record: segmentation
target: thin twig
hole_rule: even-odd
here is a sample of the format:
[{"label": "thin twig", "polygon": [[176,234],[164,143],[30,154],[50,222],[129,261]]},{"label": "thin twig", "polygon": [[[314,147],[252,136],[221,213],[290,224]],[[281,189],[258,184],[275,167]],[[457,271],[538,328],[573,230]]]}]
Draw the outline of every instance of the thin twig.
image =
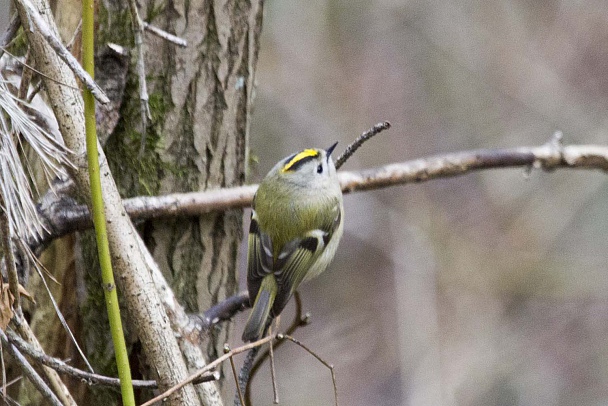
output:
[{"label": "thin twig", "polygon": [[26,101],[29,104],[33,101],[34,97],[39,93],[43,86],[43,82],[41,81],[39,81],[36,85],[32,91],[28,96]]},{"label": "thin twig", "polygon": [[[24,100],[27,98],[27,92],[30,86],[33,74],[32,70],[24,68],[21,75],[21,78],[17,96],[19,99]],[[31,63],[32,57],[30,54],[30,49],[29,46],[25,56],[25,61],[24,66],[28,66]]]},{"label": "thin twig", "polygon": [[379,133],[390,128],[391,124],[387,121],[377,124],[357,137],[353,143],[349,144],[345,150],[337,159],[335,163],[336,169],[339,169],[355,152],[364,142],[373,137]]},{"label": "thin twig", "polygon": [[91,77],[80,65],[74,56],[65,48],[61,42],[52,32],[30,0],[15,0],[21,4],[26,11],[29,19],[27,29],[32,30],[35,28],[29,23],[32,23],[56,53],[68,66],[81,81],[91,92],[98,101],[103,104],[108,104],[110,101],[103,91],[94,81]]},{"label": "thin twig", "polygon": [[3,397],[6,397],[7,391],[6,371],[5,367],[4,356],[3,346],[1,340],[0,342],[0,360],[2,371],[2,393]]},{"label": "thin twig", "polygon": [[[238,378],[234,361],[233,357],[229,357],[231,368],[235,382],[237,391],[237,394],[240,402],[242,406],[245,406],[245,403],[243,399],[243,395],[240,387]],[[230,352],[230,348],[228,344],[224,344],[224,353],[226,353]]]},{"label": "thin twig", "polygon": [[[43,83],[42,81],[39,81],[28,96],[27,99],[27,103],[31,103],[34,98],[40,91],[42,89]],[[82,19],[81,19],[74,32],[71,39],[70,40],[67,44],[66,47],[70,51],[72,47],[82,26]]]},{"label": "thin twig", "polygon": [[[63,361],[49,356],[26,342],[13,331],[9,329],[6,332],[9,342],[37,362],[53,369],[60,373],[65,374],[91,385],[99,385],[117,387],[121,386],[118,378],[109,377],[89,372],[70,366]],[[155,380],[133,380],[133,387],[154,389],[159,388]],[[207,374],[202,375],[200,380],[195,381],[195,383],[207,382],[217,380],[220,378],[218,370]]]},{"label": "thin twig", "polygon": [[70,40],[66,45],[66,47],[68,50],[72,50],[71,49],[74,44],[79,32],[81,31],[82,27],[82,22],[83,24],[82,18],[81,18],[75,30],[74,31]]},{"label": "thin twig", "polygon": [[76,87],[68,84],[57,80],[47,75],[36,69],[32,66],[21,60],[21,59],[10,52],[5,48],[0,48],[0,50],[7,54],[17,62],[38,75],[42,76],[48,80],[52,81],[61,85],[75,90],[80,90]]},{"label": "thin twig", "polygon": [[[8,217],[5,211],[0,212],[0,231],[2,234],[2,246],[4,250],[4,260],[7,272],[10,291],[14,299],[13,307],[19,312],[21,311],[21,304],[19,290],[19,284],[18,273],[16,263],[14,247],[12,239],[13,235],[13,232],[10,226]],[[5,201],[3,196],[0,196],[0,206],[5,207]]]},{"label": "thin twig", "polygon": [[273,391],[273,403],[275,404],[279,404],[279,398],[276,378],[276,374],[274,358],[273,342],[272,339],[269,343],[270,368],[272,385]]},{"label": "thin twig", "polygon": [[235,295],[227,298],[208,309],[202,314],[193,314],[189,315],[190,321],[201,334],[207,331],[213,326],[223,321],[229,320],[238,312],[250,307],[249,300],[249,295],[247,291],[243,291]]},{"label": "thin twig", "polygon": [[58,304],[53,295],[43,274],[43,271],[48,272],[42,263],[30,249],[26,244],[22,244],[21,248],[25,251],[29,251],[25,257],[26,258],[32,258],[34,268],[37,272],[43,284],[61,324],[70,338],[85,364],[91,373],[94,373],[94,369],[86,357],[83,350],[82,350],[61,311]]},{"label": "thin twig", "polygon": [[2,398],[6,403],[7,405],[12,406],[21,406],[20,404],[6,394],[4,394],[3,393]]},{"label": "thin twig", "polygon": [[[251,383],[263,363],[270,355],[270,350],[268,348],[253,364],[253,359],[251,365],[245,363],[241,369],[241,375],[246,378],[245,398],[250,404],[251,394]],[[303,315],[302,312],[302,302],[301,297],[298,291],[294,292],[295,314],[294,319],[284,334],[292,334],[296,329],[309,323],[310,321],[310,315],[307,313]],[[276,341],[273,349],[278,349],[286,341]]]},{"label": "thin twig", "polygon": [[16,383],[17,383],[22,380],[23,376],[24,375],[20,375],[7,382],[7,388],[11,386]]},{"label": "thin twig", "polygon": [[[43,367],[42,371],[45,377],[55,392],[61,399],[62,403],[66,405],[77,405],[71,394],[65,385],[61,380],[57,372],[49,367]],[[41,346],[37,338],[24,318],[22,312],[16,312],[11,322],[16,326],[19,333],[23,338],[27,342],[33,347],[39,351],[43,351]]]},{"label": "thin twig", "polygon": [[190,383],[206,372],[216,367],[226,360],[235,355],[260,346],[275,338],[275,336],[267,336],[261,339],[236,348],[212,361],[203,368],[199,370],[178,384],[172,387],[163,393],[144,403],[140,406],[149,406],[157,402],[161,401]]},{"label": "thin twig", "polygon": [[10,344],[6,335],[1,329],[0,332],[0,339],[3,345],[19,365],[24,373],[36,388],[44,397],[48,402],[54,406],[62,406],[61,402],[49,387],[25,358],[14,346]]},{"label": "thin twig", "polygon": [[328,363],[324,360],[318,355],[301,342],[289,335],[283,334],[278,334],[277,337],[279,340],[286,339],[296,344],[305,350],[316,358],[320,362],[330,370],[331,374],[334,392],[335,400],[335,406],[338,406],[338,394],[334,366]]},{"label": "thin twig", "polygon": [[145,149],[145,144],[147,128],[147,121],[150,116],[145,68],[145,62],[144,57],[145,49],[143,39],[144,24],[139,14],[137,7],[136,0],[128,0],[129,8],[131,16],[134,39],[137,55],[136,69],[139,85],[140,111],[142,130],[139,156],[142,157]]},{"label": "thin twig", "polygon": [[178,46],[183,47],[187,47],[187,41],[179,37],[169,33],[153,25],[143,21],[143,25],[144,29],[153,34],[161,38]]},{"label": "thin twig", "polygon": [[261,347],[256,347],[249,351],[239,373],[238,385],[241,392],[245,391],[245,401],[241,401],[239,397],[235,395],[234,406],[246,406],[247,404],[251,404],[250,387],[249,383],[250,381],[250,373],[253,369],[255,360],[258,353]]}]

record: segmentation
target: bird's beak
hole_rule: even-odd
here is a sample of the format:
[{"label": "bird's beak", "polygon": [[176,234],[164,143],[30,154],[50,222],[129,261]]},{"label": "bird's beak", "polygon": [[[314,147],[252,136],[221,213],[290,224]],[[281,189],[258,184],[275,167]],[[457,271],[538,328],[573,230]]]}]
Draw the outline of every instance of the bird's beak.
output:
[{"label": "bird's beak", "polygon": [[329,157],[335,148],[337,146],[338,142],[336,142],[326,150],[326,153],[328,157]]}]

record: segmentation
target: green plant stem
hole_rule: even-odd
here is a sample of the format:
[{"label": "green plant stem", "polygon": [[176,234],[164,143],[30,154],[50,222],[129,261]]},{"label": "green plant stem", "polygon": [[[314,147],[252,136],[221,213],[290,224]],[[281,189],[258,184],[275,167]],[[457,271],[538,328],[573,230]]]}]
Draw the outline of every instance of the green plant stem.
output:
[{"label": "green plant stem", "polygon": [[[95,118],[95,101],[91,91],[84,89],[86,144],[90,182],[93,217],[94,223],[105,298],[120,383],[123,405],[128,406],[135,406],[135,402],[130,369],[122,325],[116,287],[113,274],[107,233],[102,191],[101,186]],[[82,11],[82,22],[83,68],[93,77],[94,75],[94,0],[83,0]]]}]

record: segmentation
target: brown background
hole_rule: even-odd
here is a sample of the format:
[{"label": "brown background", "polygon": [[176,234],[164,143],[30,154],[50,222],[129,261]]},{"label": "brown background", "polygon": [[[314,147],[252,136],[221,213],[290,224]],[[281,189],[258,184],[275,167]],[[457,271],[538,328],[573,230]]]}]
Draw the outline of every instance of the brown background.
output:
[{"label": "brown background", "polygon": [[[295,334],[335,366],[342,405],[599,405],[608,402],[608,299],[607,185],[604,173],[561,171],[549,173],[516,169],[489,171],[468,176],[347,196],[345,235],[331,270],[301,289],[306,309],[312,311],[313,323]],[[563,130],[566,143],[606,143],[608,95],[608,4],[603,1],[352,1],[267,1],[251,140],[252,150],[260,161],[251,180],[258,181],[279,158],[306,146],[326,147],[338,139],[341,147],[377,121],[389,120],[394,127],[365,145],[343,169],[360,169],[451,151],[544,144],[555,130]],[[329,372],[302,350],[290,345],[277,351],[277,368],[282,405],[332,405],[332,389]],[[256,404],[271,404],[272,394],[267,375],[255,381]]]},{"label": "brown background", "polygon": [[[599,405],[608,402],[607,202],[606,176],[598,172],[497,170],[462,177],[347,196],[345,235],[331,270],[301,289],[306,309],[312,313],[313,323],[295,335],[336,367],[341,405]],[[352,170],[457,150],[543,144],[555,130],[563,130],[566,143],[607,143],[608,69],[608,6],[604,1],[456,0],[399,1],[381,0],[286,1],[267,1],[251,138],[252,153],[260,160],[252,169],[251,182],[256,182],[282,157],[307,146],[326,147],[338,139],[342,148],[359,133],[378,121],[389,120],[394,128],[365,145],[343,169]],[[277,370],[282,405],[331,405],[333,396],[329,372],[301,349],[288,344],[277,351]],[[255,404],[271,404],[271,389],[266,368],[254,383]],[[0,12],[0,28],[5,25],[8,13]],[[237,317],[237,332],[245,319],[244,315]],[[6,1],[0,0],[0,10],[7,10]]]}]

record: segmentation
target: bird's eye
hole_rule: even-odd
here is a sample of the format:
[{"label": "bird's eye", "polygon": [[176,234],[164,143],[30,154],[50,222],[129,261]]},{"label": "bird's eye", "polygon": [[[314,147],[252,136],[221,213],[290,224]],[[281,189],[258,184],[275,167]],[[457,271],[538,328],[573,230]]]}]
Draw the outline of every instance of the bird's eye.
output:
[{"label": "bird's eye", "polygon": [[321,164],[320,163],[317,167],[317,173],[319,174],[323,173],[323,165]]}]

